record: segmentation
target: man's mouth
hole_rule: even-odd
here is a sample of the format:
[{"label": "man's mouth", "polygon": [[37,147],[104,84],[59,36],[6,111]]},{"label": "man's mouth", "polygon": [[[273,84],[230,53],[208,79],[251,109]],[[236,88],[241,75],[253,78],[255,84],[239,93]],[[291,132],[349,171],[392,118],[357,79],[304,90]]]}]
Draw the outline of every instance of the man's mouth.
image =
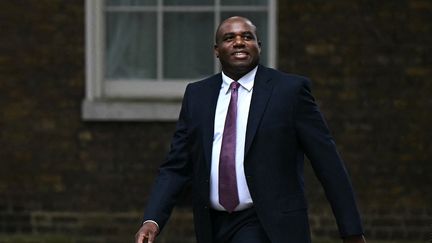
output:
[{"label": "man's mouth", "polygon": [[248,55],[248,53],[243,51],[236,51],[238,52],[233,52],[232,55],[236,58],[246,58]]}]

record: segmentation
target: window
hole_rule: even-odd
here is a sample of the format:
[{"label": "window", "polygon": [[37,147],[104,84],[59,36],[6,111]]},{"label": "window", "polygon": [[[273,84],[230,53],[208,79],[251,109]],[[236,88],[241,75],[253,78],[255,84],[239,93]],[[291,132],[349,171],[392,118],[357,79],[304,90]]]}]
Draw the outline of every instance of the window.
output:
[{"label": "window", "polygon": [[173,120],[177,118],[183,93],[188,82],[195,81],[220,71],[219,63],[213,53],[214,33],[220,21],[230,16],[237,15],[248,17],[257,25],[259,37],[263,43],[261,61],[268,66],[276,66],[276,0],[86,0],[86,98],[83,103],[83,118],[90,120]]}]

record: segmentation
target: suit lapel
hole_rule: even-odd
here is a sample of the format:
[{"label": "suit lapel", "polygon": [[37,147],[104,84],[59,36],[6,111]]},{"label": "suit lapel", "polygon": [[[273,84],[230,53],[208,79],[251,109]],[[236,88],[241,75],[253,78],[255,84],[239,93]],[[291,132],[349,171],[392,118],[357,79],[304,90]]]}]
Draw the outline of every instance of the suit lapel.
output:
[{"label": "suit lapel", "polygon": [[270,82],[270,78],[267,72],[266,68],[260,65],[258,68],[255,79],[249,113],[246,133],[245,150],[245,157],[249,150],[258,127],[264,112],[271,94],[273,88]]},{"label": "suit lapel", "polygon": [[209,80],[210,84],[204,93],[207,100],[198,101],[202,104],[203,120],[202,126],[203,132],[203,141],[204,153],[208,168],[210,168],[211,160],[211,156],[213,143],[214,127],[214,121],[216,109],[217,101],[221,87],[222,82],[222,78],[221,74],[219,74],[214,76]]}]

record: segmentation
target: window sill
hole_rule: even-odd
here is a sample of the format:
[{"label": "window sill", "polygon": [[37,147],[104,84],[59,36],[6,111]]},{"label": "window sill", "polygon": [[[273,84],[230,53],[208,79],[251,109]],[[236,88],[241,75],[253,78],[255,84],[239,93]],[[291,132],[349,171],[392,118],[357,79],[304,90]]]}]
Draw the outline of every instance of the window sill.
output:
[{"label": "window sill", "polygon": [[168,101],[160,100],[147,101],[141,100],[132,101],[120,100],[84,100],[82,104],[82,119],[85,121],[163,121],[172,122],[177,121],[181,106],[181,100]]}]

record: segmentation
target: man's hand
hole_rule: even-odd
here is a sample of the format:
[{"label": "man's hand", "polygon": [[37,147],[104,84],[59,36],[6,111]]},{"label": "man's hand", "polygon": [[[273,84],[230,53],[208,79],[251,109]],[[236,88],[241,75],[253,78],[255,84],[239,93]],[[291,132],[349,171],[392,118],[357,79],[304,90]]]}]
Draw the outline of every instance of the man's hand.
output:
[{"label": "man's hand", "polygon": [[[158,233],[158,227],[155,223],[151,222],[147,222],[142,225],[142,226],[138,231],[135,236],[135,243],[143,243],[147,242],[150,243],[154,243],[156,237]],[[144,240],[147,239],[147,241]]]},{"label": "man's hand", "polygon": [[356,236],[350,236],[343,239],[343,243],[366,243],[366,241],[363,235],[358,235]]}]

